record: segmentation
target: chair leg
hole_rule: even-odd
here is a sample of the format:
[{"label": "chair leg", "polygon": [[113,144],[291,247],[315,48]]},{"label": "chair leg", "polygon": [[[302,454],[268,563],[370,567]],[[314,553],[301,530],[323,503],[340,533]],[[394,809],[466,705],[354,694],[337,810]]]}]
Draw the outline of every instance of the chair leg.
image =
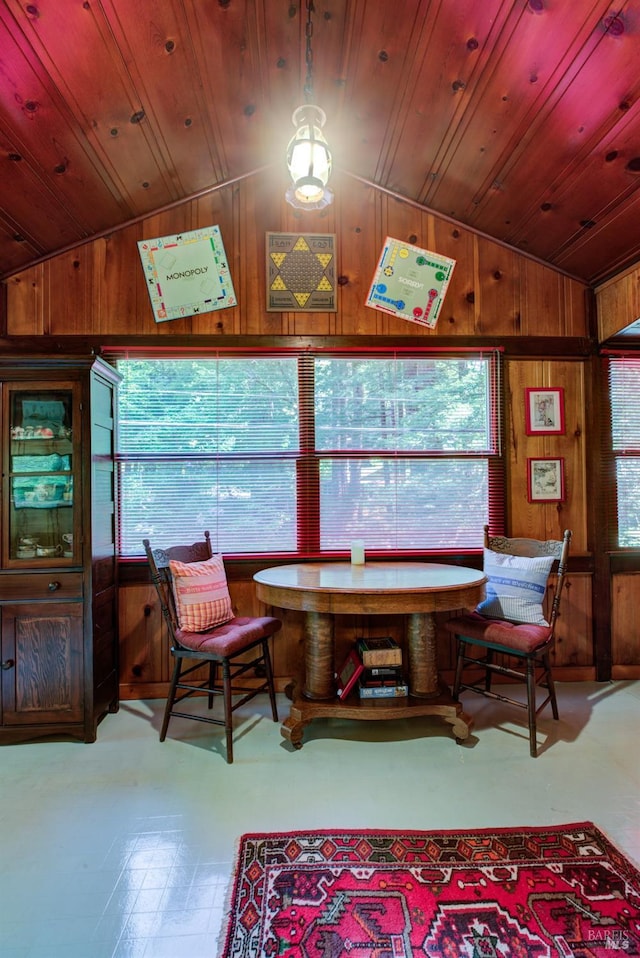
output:
[{"label": "chair leg", "polygon": [[558,721],[559,715],[555,690],[555,686],[551,669],[550,657],[548,651],[543,655],[542,660],[545,671],[545,676],[552,709],[553,718]]},{"label": "chair leg", "polygon": [[[487,692],[491,692],[492,678],[493,674],[491,668],[485,668],[485,689]],[[487,664],[493,664],[494,656],[493,649],[487,648],[486,653],[485,659]]]},{"label": "chair leg", "polygon": [[457,636],[458,651],[456,669],[453,688],[452,691],[452,697],[454,701],[458,701],[462,677],[466,644],[461,637]]},{"label": "chair leg", "polygon": [[278,717],[273,672],[269,650],[268,639],[264,638],[262,642],[262,648],[266,675],[269,693],[273,721],[277,723]]},{"label": "chair leg", "polygon": [[182,662],[182,657],[178,654],[174,653],[174,667],[169,691],[165,708],[164,716],[160,734],[159,742],[164,742],[167,731],[171,713],[175,700],[177,686],[181,672]]},{"label": "chair leg", "polygon": [[526,677],[527,691],[528,713],[529,736],[530,744],[530,755],[537,758],[536,719],[536,694],[535,671],[535,662],[533,658],[527,658],[526,663]]},{"label": "chair leg", "polygon": [[[211,661],[209,664],[209,679],[208,681],[209,689],[213,689],[215,687],[215,683],[217,672],[217,662]],[[208,695],[208,709],[212,709],[214,702],[214,694],[211,690]]]},{"label": "chair leg", "polygon": [[228,764],[233,764],[233,735],[232,712],[231,673],[230,661],[226,658],[222,661],[223,678],[225,726],[226,740],[226,759]]}]

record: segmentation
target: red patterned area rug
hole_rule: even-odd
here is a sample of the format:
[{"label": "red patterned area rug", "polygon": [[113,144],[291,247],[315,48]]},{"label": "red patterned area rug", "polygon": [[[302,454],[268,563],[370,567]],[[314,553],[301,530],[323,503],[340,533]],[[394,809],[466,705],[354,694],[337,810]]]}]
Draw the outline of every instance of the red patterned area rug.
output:
[{"label": "red patterned area rug", "polygon": [[590,822],[549,827],[430,832],[326,831],[244,835],[240,838],[236,867],[231,887],[230,911],[219,958],[477,958],[598,958],[615,954],[640,955],[640,871]]}]

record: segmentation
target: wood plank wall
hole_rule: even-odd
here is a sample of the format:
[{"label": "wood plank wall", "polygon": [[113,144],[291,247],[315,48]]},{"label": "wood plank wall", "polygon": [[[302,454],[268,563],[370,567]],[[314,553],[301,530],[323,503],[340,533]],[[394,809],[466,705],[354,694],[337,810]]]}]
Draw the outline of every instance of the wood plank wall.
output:
[{"label": "wood plank wall", "polygon": [[[615,679],[637,678],[639,673],[640,647],[638,624],[636,610],[640,605],[640,574],[637,567],[633,570],[614,570],[610,576],[611,584],[611,676]],[[640,344],[640,329],[636,328],[640,319],[640,265],[627,270],[596,288],[595,293],[599,342],[612,341],[616,336],[618,348],[631,347],[637,351]],[[618,336],[623,330],[628,332],[633,323],[632,339]]]},{"label": "wood plank wall", "polygon": [[595,295],[598,323],[598,341],[603,343],[635,322],[640,318],[640,266],[636,266],[627,270],[596,288]]},{"label": "wood plank wall", "polygon": [[[215,345],[224,336],[372,336],[415,337],[439,340],[443,337],[487,337],[497,340],[513,337],[584,337],[588,336],[584,285],[490,240],[349,178],[336,179],[336,203],[317,213],[298,213],[272,192],[269,181],[256,176],[139,222],[42,263],[8,279],[8,336],[89,336],[97,342],[138,337],[161,342],[163,337],[211,336]],[[214,224],[220,225],[238,300],[238,307],[155,325],[135,242]],[[339,307],[336,313],[266,313],[265,238],[266,231],[336,233],[338,273],[340,277]],[[435,332],[363,306],[385,235],[391,235],[455,258],[457,263]]]},{"label": "wood plank wall", "polygon": [[[566,527],[573,530],[572,560],[577,564],[569,579],[556,656],[559,669],[566,679],[589,679],[597,676],[597,649],[610,650],[610,635],[595,635],[592,605],[594,562],[589,501],[594,492],[588,462],[590,420],[586,413],[592,388],[594,342],[589,335],[588,291],[582,283],[456,224],[350,178],[335,176],[335,203],[320,213],[302,214],[289,208],[265,180],[255,176],[141,221],[29,269],[7,280],[7,336],[63,343],[71,336],[96,345],[137,343],[215,345],[259,336],[261,342],[355,342],[408,343],[503,345],[507,393],[507,533],[556,539]],[[161,324],[154,322],[135,242],[214,224],[220,225],[238,300],[238,307]],[[387,234],[455,258],[457,263],[437,327],[434,332],[363,306],[383,240]],[[336,233],[339,305],[336,313],[267,313],[265,285],[265,235],[266,231]],[[124,698],[165,694],[168,675],[168,650],[153,594],[143,575],[137,577],[129,570],[120,588],[121,687]],[[564,436],[527,436],[525,432],[524,389],[551,386],[564,388],[566,429]],[[526,459],[541,456],[561,457],[565,460],[566,502],[530,504],[527,499]],[[284,612],[285,627],[275,646],[275,669],[282,687],[299,662],[300,622],[298,613]],[[241,564],[230,572],[232,598],[240,613],[258,612],[251,575]],[[340,621],[338,651],[355,635],[377,627],[396,635],[403,625],[397,622],[362,622]],[[628,668],[640,667],[640,654],[616,643]],[[440,648],[441,667],[451,670],[451,650],[443,632]]]}]

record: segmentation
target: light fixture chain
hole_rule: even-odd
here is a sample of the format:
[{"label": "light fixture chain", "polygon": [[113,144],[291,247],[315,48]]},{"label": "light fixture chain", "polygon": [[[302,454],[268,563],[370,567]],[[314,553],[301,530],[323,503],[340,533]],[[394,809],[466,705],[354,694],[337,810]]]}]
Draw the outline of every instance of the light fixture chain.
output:
[{"label": "light fixture chain", "polygon": [[[322,209],[332,202],[333,194],[327,185],[331,172],[332,161],[331,152],[322,131],[326,118],[325,112],[314,102],[313,79],[313,54],[312,47],[313,27],[312,16],[315,11],[313,0],[305,0],[307,13],[305,28],[306,46],[306,79],[304,87],[305,104],[293,111],[292,121],[297,130],[287,146],[287,165],[292,181],[286,193],[286,199],[294,208],[303,210]],[[303,4],[300,0],[300,18],[302,27]]]},{"label": "light fixture chain", "polygon": [[306,66],[307,70],[304,90],[306,102],[313,102],[314,97],[313,84],[313,58],[312,43],[313,29],[312,14],[314,10],[313,0],[307,0],[306,46]]}]

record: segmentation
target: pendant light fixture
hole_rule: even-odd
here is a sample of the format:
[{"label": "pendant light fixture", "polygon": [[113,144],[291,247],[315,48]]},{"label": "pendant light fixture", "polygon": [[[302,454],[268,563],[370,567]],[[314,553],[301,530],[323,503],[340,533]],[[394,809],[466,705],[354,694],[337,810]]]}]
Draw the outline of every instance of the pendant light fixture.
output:
[{"label": "pendant light fixture", "polygon": [[292,121],[297,130],[287,146],[287,164],[292,183],[286,193],[286,199],[295,208],[308,210],[321,209],[332,202],[334,193],[326,186],[331,175],[332,159],[330,149],[322,131],[326,118],[324,111],[313,102],[313,55],[312,46],[313,24],[312,20],[313,0],[306,0],[307,13],[306,36],[306,77],[304,89],[305,103],[293,112]]}]

